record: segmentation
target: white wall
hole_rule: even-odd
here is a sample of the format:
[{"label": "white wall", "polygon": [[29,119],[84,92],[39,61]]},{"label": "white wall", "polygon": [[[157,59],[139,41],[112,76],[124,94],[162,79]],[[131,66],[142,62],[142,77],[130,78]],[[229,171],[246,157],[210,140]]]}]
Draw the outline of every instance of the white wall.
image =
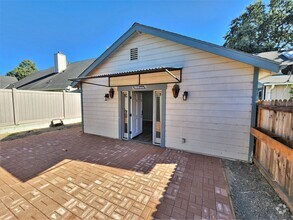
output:
[{"label": "white wall", "polygon": [[290,94],[291,89],[291,85],[285,86],[287,85],[275,85],[273,89],[271,90],[269,89],[273,87],[271,86],[266,86],[265,97],[266,100],[285,99],[289,100],[291,98],[292,94]]},{"label": "white wall", "polygon": [[[182,83],[180,83],[180,93],[177,99],[173,98],[171,89],[173,85],[169,84],[167,90],[166,121],[166,146],[210,155],[247,160],[248,156],[249,136],[252,96],[253,67],[245,64],[192,48],[146,34],[137,34],[108,59],[92,72],[92,75],[113,73],[118,72],[165,66],[177,67],[182,65],[183,69]],[[114,99],[108,102],[103,101],[104,94],[109,89],[84,84],[84,118],[85,132],[117,138],[118,134],[118,100],[116,95]],[[129,50],[138,46],[139,60],[129,61]],[[188,100],[184,102],[181,97],[184,90],[189,92]],[[182,138],[186,138],[186,143],[182,143]]]},{"label": "white wall", "polygon": [[84,133],[96,134],[109,137],[115,138],[119,138],[118,131],[118,95],[117,88],[114,88],[114,98],[107,101],[104,100],[104,95],[109,92],[110,88],[97,86],[88,84],[83,84],[82,87],[83,102],[84,126]]}]

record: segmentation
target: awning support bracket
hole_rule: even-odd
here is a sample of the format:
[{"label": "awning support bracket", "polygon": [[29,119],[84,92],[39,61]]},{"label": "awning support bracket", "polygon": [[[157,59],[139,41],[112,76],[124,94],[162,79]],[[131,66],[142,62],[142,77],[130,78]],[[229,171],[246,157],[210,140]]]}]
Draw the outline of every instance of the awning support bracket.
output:
[{"label": "awning support bracket", "polygon": [[171,72],[167,69],[165,69],[166,72],[175,79],[179,82],[181,81]]}]

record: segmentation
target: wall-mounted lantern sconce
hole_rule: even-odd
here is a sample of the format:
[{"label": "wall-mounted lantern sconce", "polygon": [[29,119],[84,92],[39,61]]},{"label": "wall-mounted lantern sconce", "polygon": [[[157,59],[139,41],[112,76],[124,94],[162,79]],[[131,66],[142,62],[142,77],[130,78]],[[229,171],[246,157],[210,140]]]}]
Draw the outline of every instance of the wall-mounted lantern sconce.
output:
[{"label": "wall-mounted lantern sconce", "polygon": [[112,99],[114,96],[114,89],[112,88],[110,88],[109,93],[110,98]]},{"label": "wall-mounted lantern sconce", "polygon": [[188,97],[188,92],[186,91],[184,91],[183,96],[183,100],[186,101]]},{"label": "wall-mounted lantern sconce", "polygon": [[109,98],[109,94],[105,94],[104,98],[106,102]]},{"label": "wall-mounted lantern sconce", "polygon": [[172,89],[174,99],[175,98],[177,98],[179,94],[180,88],[177,84],[175,84]]}]

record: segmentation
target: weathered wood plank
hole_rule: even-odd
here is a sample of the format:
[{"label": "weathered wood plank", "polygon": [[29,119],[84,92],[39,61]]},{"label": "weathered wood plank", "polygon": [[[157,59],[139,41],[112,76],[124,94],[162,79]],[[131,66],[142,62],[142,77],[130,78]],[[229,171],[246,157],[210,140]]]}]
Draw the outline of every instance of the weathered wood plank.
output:
[{"label": "weathered wood plank", "polygon": [[290,160],[293,161],[293,153],[292,149],[291,149],[285,145],[274,139],[262,132],[254,128],[251,128],[251,134],[258,139],[265,143],[268,147],[273,149],[279,151]]},{"label": "weathered wood plank", "polygon": [[293,109],[288,108],[280,106],[274,106],[270,107],[266,106],[260,106],[261,109],[266,109],[268,110],[279,111],[293,113]]},{"label": "weathered wood plank", "polygon": [[293,212],[293,196],[293,123],[293,100],[274,100],[272,101],[260,101],[258,104],[258,111],[257,128],[251,128],[251,134],[256,137],[256,146],[254,160],[256,165],[277,193],[290,209]]},{"label": "weathered wood plank", "polygon": [[279,196],[286,204],[292,213],[293,211],[293,203],[290,199],[290,197],[288,197],[287,193],[284,192],[275,181],[272,180],[272,177],[266,170],[259,162],[259,161],[254,158],[254,163],[262,174],[273,188]]}]

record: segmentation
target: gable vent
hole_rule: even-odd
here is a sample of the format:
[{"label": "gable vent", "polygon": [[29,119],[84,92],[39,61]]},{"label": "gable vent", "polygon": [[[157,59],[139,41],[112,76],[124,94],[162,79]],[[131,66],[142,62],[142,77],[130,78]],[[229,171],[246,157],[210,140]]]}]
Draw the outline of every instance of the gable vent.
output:
[{"label": "gable vent", "polygon": [[130,60],[137,60],[138,58],[138,48],[134,48],[130,49]]}]

